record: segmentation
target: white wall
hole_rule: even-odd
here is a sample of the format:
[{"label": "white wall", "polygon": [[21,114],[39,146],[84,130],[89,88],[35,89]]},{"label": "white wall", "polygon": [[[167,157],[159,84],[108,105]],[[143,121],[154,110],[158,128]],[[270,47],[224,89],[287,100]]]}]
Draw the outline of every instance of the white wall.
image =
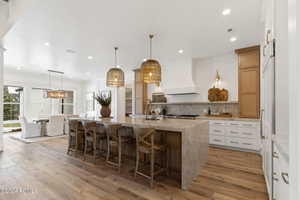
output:
[{"label": "white wall", "polygon": [[[32,88],[49,88],[49,79],[47,74],[43,74],[33,73],[15,70],[6,67],[4,70],[4,85],[21,86],[24,88],[24,115],[29,119],[37,118],[34,113],[38,113],[34,110],[34,106],[31,105],[32,99],[30,95],[32,92]],[[74,101],[75,105],[74,106],[74,114],[79,114],[84,112],[84,88],[85,82],[76,80],[64,79],[63,85],[65,90],[70,90],[74,91],[75,98]],[[53,87],[60,88],[60,80],[55,79],[51,82]]]},{"label": "white wall", "polygon": [[200,89],[201,101],[207,101],[208,91],[215,83],[216,71],[218,71],[221,77],[221,88],[226,88],[229,92],[229,101],[238,101],[238,60],[237,56],[234,52],[232,53],[226,54],[219,56],[198,59],[194,59],[193,64],[193,74],[195,83]]}]

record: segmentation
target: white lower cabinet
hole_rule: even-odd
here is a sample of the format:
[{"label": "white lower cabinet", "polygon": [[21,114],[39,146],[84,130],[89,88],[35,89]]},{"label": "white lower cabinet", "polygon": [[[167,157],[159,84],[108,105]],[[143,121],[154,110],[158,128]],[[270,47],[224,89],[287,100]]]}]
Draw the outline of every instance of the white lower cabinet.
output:
[{"label": "white lower cabinet", "polygon": [[260,150],[260,125],[259,121],[255,122],[249,122],[234,120],[211,120],[209,128],[209,138],[210,136],[209,143],[212,145],[224,146],[229,147],[238,148],[248,150],[252,150],[256,151]]},{"label": "white lower cabinet", "polygon": [[283,154],[277,149],[276,145],[274,145],[273,158],[273,199],[276,200],[288,200],[289,198],[289,165],[287,159],[285,159]]}]

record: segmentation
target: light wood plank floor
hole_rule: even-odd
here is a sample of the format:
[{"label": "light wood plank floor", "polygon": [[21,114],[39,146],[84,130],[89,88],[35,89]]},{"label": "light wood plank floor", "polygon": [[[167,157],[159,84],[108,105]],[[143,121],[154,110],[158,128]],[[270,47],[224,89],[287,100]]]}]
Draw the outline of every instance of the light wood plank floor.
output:
[{"label": "light wood plank floor", "polygon": [[[264,179],[262,173],[260,156],[254,154],[214,148],[209,148],[209,157],[208,162],[201,174],[194,182],[191,186],[188,191],[179,190],[179,186],[176,182],[160,177],[154,188],[150,189],[147,181],[140,177],[136,182],[131,173],[123,172],[121,176],[113,169],[102,163],[104,161],[99,160],[97,165],[92,164],[92,162],[83,162],[81,159],[66,155],[67,142],[66,138],[61,138],[33,144],[25,144],[19,141],[13,140],[5,135],[5,151],[0,154],[0,200],[46,200],[50,199],[55,200],[143,200],[212,200],[267,200],[266,188]],[[29,189],[33,191],[22,191],[16,192],[6,190],[8,189],[20,189],[18,188]]]}]

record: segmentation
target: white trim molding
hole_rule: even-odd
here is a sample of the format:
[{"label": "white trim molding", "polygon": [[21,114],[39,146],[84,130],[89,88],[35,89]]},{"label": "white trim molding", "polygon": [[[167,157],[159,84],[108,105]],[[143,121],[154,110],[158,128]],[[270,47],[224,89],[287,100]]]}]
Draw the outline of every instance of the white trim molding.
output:
[{"label": "white trim molding", "polygon": [[299,79],[300,69],[300,48],[299,46],[300,42],[299,33],[300,35],[299,28],[297,31],[295,27],[300,25],[300,5],[299,1],[295,0],[288,0],[288,27],[289,49],[288,47],[289,55],[289,64],[288,68],[289,72],[289,109],[290,113],[289,130],[289,143],[290,161],[289,166],[290,188],[290,192],[289,198],[292,200],[300,199],[300,158],[299,154],[300,152],[300,122],[299,124],[300,118],[300,89],[299,85],[300,81]]},{"label": "white trim molding", "polygon": [[3,74],[4,62],[4,52],[6,49],[2,47],[2,43],[0,40],[0,152],[3,151],[4,147],[3,136],[3,92],[4,78]]}]

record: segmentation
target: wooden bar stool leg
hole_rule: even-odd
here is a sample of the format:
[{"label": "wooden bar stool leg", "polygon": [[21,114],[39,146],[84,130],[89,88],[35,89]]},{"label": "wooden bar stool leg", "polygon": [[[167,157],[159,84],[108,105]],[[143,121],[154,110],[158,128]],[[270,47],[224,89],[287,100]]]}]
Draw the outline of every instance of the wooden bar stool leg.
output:
[{"label": "wooden bar stool leg", "polygon": [[119,134],[118,148],[118,168],[119,174],[121,171],[121,162],[122,148],[122,144],[121,137]]},{"label": "wooden bar stool leg", "polygon": [[165,154],[166,154],[166,159],[165,157],[166,160],[166,164],[165,162],[166,166],[166,175],[169,176],[169,150],[167,147]]},{"label": "wooden bar stool leg", "polygon": [[150,185],[152,189],[153,187],[154,178],[154,174],[155,160],[155,156],[154,151],[152,148],[151,157],[151,178]]},{"label": "wooden bar stool leg", "polygon": [[139,168],[139,163],[140,155],[138,151],[136,153],[136,161],[135,174],[135,179],[137,176],[137,172]]},{"label": "wooden bar stool leg", "polygon": [[107,149],[106,162],[109,161],[110,153],[110,143],[109,136],[107,136]]},{"label": "wooden bar stool leg", "polygon": [[88,143],[85,139],[84,155],[83,160],[86,160],[86,156],[87,152]]},{"label": "wooden bar stool leg", "polygon": [[79,146],[78,142],[79,143],[78,141],[78,137],[76,133],[75,142],[75,156],[77,156]]},{"label": "wooden bar stool leg", "polygon": [[97,145],[96,140],[94,140],[93,143],[93,152],[94,160],[94,164],[96,164],[96,143]]},{"label": "wooden bar stool leg", "polygon": [[69,136],[68,141],[68,147],[67,154],[69,154],[71,145],[71,136]]}]

